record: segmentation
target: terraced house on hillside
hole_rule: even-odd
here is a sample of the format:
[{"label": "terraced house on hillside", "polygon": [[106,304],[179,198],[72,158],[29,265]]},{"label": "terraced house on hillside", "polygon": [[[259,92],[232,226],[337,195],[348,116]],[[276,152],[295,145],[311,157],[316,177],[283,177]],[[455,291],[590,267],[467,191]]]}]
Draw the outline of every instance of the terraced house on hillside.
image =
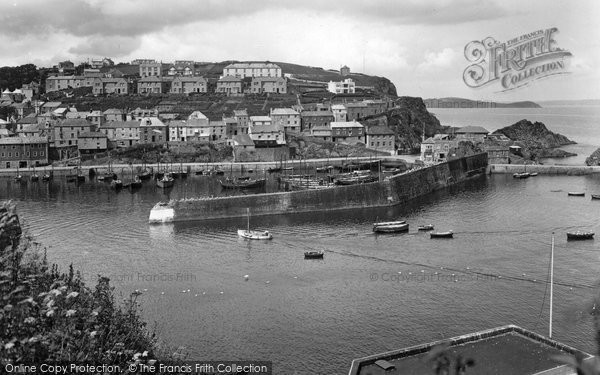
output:
[{"label": "terraced house on hillside", "polygon": [[260,62],[253,62],[249,63],[234,63],[226,66],[223,70],[223,76],[232,76],[240,78],[251,77],[282,77],[282,72],[281,68],[277,65],[272,63]]},{"label": "terraced house on hillside", "polygon": [[287,82],[285,78],[281,77],[254,77],[252,80],[250,90],[251,93],[276,93],[283,94],[287,93]]},{"label": "terraced house on hillside", "polygon": [[208,84],[207,80],[203,77],[193,77],[179,76],[174,78],[172,82],[171,87],[170,93],[175,94],[205,93],[207,92],[207,88]]},{"label": "terraced house on hillside", "polygon": [[93,82],[93,93],[97,95],[106,94],[127,94],[132,93],[132,89],[126,79],[120,78],[95,78]]}]

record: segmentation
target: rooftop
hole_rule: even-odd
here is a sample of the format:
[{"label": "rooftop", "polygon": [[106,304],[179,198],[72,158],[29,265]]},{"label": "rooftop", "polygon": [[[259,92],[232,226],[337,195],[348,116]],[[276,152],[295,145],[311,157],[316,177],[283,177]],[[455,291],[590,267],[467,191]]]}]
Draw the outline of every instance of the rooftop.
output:
[{"label": "rooftop", "polygon": [[233,141],[236,145],[243,146],[254,146],[254,143],[248,134],[240,134],[233,137]]},{"label": "rooftop", "polygon": [[271,117],[267,116],[250,116],[250,121],[255,122],[268,122],[272,121]]},{"label": "rooftop", "polygon": [[33,136],[29,137],[22,137],[18,136],[20,137],[10,137],[0,138],[0,144],[29,144],[36,143],[34,144],[42,143],[46,143],[48,142],[46,138],[42,137],[37,137]]},{"label": "rooftop", "polygon": [[[430,352],[432,348],[448,345],[445,352],[448,356],[474,360],[473,374],[497,374],[532,375],[544,373],[544,375],[565,375],[576,374],[573,370],[561,365],[551,358],[556,355],[581,355],[585,358],[592,358],[589,354],[514,325],[508,325],[452,338],[370,356],[353,360],[349,375],[419,375],[431,373]],[[378,363],[384,366],[389,364],[394,367],[385,371]]]},{"label": "rooftop", "polygon": [[333,117],[333,113],[330,111],[304,111],[300,113],[302,117],[313,117],[328,116]]},{"label": "rooftop", "polygon": [[78,135],[78,138],[107,138],[107,137],[104,133],[100,132],[85,132]]},{"label": "rooftop", "polygon": [[372,135],[394,135],[394,131],[389,128],[385,126],[373,126],[368,128],[367,133],[367,134]]},{"label": "rooftop", "polygon": [[129,120],[131,121],[113,121],[106,123],[105,123],[99,128],[137,128],[141,127],[139,121],[133,120]]},{"label": "rooftop", "polygon": [[300,114],[296,111],[290,108],[275,108],[271,110],[271,115],[298,115]]},{"label": "rooftop", "polygon": [[454,132],[457,134],[464,134],[468,133],[475,134],[487,134],[490,132],[489,131],[482,127],[478,126],[467,126],[458,129]]},{"label": "rooftop", "polygon": [[354,121],[350,121],[352,122],[331,122],[330,125],[331,128],[346,128],[350,127],[357,128],[363,128],[363,125],[358,122]]},{"label": "rooftop", "polygon": [[225,69],[234,68],[238,69],[251,68],[257,69],[258,68],[281,68],[277,65],[272,63],[257,62],[253,62],[251,63],[234,63],[226,66]]},{"label": "rooftop", "polygon": [[219,82],[242,82],[242,79],[237,77],[231,76],[225,76],[220,79],[219,78]]}]

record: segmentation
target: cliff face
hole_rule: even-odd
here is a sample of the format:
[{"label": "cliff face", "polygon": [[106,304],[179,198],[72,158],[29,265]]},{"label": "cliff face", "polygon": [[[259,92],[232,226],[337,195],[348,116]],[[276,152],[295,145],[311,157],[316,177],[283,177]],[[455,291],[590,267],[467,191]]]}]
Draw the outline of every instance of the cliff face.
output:
[{"label": "cliff face", "polygon": [[576,142],[570,140],[565,136],[548,130],[544,124],[540,122],[533,123],[524,119],[512,125],[495,131],[494,134],[503,134],[514,141],[520,142],[523,146],[526,152],[531,158],[558,157],[566,157],[577,155],[556,148],[565,145],[575,144]]},{"label": "cliff face", "polygon": [[396,143],[400,151],[411,152],[419,152],[424,129],[426,138],[434,135],[442,130],[439,120],[435,116],[428,112],[422,98],[416,97],[399,97],[396,101],[397,107],[387,112],[384,118],[381,117],[370,121],[378,120],[378,124],[390,127],[394,132],[396,136]]},{"label": "cliff face", "polygon": [[591,166],[600,166],[600,148],[599,148],[593,152],[585,161],[586,165]]}]

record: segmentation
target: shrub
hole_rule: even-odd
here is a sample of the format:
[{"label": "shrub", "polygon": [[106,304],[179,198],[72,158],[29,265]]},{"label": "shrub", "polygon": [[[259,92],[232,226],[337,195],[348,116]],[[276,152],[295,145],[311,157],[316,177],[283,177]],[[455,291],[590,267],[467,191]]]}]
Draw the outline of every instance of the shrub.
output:
[{"label": "shrub", "polygon": [[0,203],[0,295],[4,297],[0,301],[0,366],[10,363],[31,363],[67,361],[71,362],[80,361],[125,365],[136,360],[154,358],[157,344],[154,334],[148,331],[146,324],[140,317],[137,299],[139,293],[133,293],[122,307],[117,304],[108,278],[100,277],[94,289],[89,289],[71,265],[67,273],[61,273],[56,265],[48,266],[45,254],[36,243],[22,234],[15,208],[10,202]]}]

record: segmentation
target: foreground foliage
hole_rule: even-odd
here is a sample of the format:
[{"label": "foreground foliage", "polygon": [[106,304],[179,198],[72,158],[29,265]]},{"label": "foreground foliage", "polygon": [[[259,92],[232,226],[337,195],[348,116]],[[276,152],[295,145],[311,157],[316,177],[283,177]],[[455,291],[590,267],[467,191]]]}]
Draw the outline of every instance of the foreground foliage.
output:
[{"label": "foreground foliage", "polygon": [[79,273],[74,271],[72,265],[67,273],[61,273],[55,265],[49,266],[38,244],[23,236],[14,205],[3,202],[0,206],[0,302],[0,366],[10,363],[31,363],[67,361],[71,362],[80,361],[123,365],[134,361],[154,359],[156,344],[155,335],[149,332],[138,312],[137,293],[132,294],[122,307],[115,302],[112,288],[107,278],[100,277],[94,289],[88,288],[82,280]]}]

